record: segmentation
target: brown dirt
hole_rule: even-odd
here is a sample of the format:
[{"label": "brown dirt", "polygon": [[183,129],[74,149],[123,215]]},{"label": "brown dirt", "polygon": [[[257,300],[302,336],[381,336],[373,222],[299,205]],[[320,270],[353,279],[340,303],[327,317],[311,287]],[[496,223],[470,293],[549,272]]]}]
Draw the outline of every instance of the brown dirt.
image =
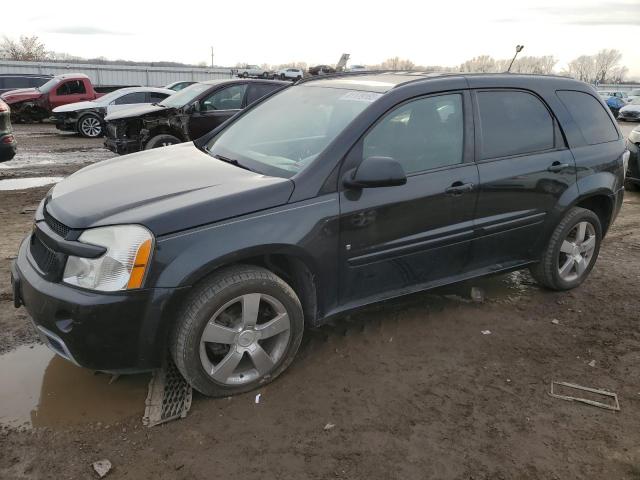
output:
[{"label": "brown dirt", "polygon": [[[137,416],[109,424],[93,422],[67,428],[5,429],[0,432],[0,479],[96,478],[90,463],[106,457],[114,464],[109,479],[203,479],[207,478],[352,479],[569,479],[640,478],[640,335],[638,328],[640,269],[640,194],[628,193],[621,214],[605,241],[597,264],[586,284],[572,292],[556,293],[539,289],[525,273],[474,281],[451,289],[416,295],[368,310],[307,334],[295,363],[276,382],[260,390],[260,404],[254,402],[256,392],[228,399],[212,400],[197,396],[187,419],[151,429],[143,429]],[[0,352],[34,340],[23,310],[14,310],[9,299],[8,265],[21,237],[30,229],[32,214],[21,210],[37,203],[47,188],[0,194]],[[552,398],[547,394],[552,379],[611,390],[619,395],[621,411],[617,413]],[[482,304],[466,300],[471,285],[484,287],[488,297]],[[336,426],[325,432],[327,422]]]}]

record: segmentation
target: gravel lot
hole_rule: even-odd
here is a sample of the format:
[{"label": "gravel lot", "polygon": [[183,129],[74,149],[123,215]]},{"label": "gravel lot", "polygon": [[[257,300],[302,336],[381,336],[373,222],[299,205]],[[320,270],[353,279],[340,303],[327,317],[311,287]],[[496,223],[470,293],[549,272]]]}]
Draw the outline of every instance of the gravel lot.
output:
[{"label": "gravel lot", "polygon": [[[141,426],[147,375],[123,378],[110,385],[108,376],[91,374],[49,354],[38,342],[23,309],[15,310],[11,302],[8,267],[21,239],[31,227],[34,208],[50,186],[0,192],[0,440],[0,479],[97,479],[90,463],[107,458],[114,464],[109,479],[202,479],[215,477],[299,479],[569,479],[640,478],[640,333],[638,329],[640,270],[640,194],[628,192],[621,213],[604,242],[597,265],[583,287],[563,294],[539,289],[525,271],[493,277],[409,297],[367,310],[307,334],[295,363],[276,382],[254,393],[216,401],[196,395],[188,418],[149,430]],[[34,177],[63,177],[85,165],[113,156],[97,141],[57,133],[51,125],[18,125],[19,157],[0,167],[0,180]],[[620,413],[549,397],[551,380],[570,382],[618,393],[621,409]],[[471,287],[481,287],[487,296],[481,304],[468,300]],[[634,125],[622,124],[626,135]]]}]

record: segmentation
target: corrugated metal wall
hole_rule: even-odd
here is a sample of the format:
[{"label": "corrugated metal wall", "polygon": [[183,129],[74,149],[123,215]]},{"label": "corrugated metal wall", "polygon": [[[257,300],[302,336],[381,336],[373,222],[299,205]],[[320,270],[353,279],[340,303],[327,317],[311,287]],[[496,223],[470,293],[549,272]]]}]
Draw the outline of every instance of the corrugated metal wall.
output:
[{"label": "corrugated metal wall", "polygon": [[82,64],[50,62],[31,62],[0,60],[0,74],[22,73],[27,74],[47,74],[56,75],[72,73],[82,73],[88,75],[96,86],[163,86],[175,81],[181,81],[185,80],[198,81],[223,78],[228,78],[232,76],[231,69],[221,68],[152,67],[116,65]]}]

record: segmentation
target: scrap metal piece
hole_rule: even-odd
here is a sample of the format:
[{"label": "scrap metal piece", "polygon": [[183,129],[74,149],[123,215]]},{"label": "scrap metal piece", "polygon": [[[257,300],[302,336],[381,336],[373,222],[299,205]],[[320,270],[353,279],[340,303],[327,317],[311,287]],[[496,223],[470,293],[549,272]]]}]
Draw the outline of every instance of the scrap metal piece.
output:
[{"label": "scrap metal piece", "polygon": [[192,387],[185,381],[169,354],[162,366],[163,367],[154,371],[149,387],[147,398],[145,402],[146,406],[143,421],[144,426],[150,427],[164,423],[179,418],[185,418],[191,406],[192,400]]},{"label": "scrap metal piece", "polygon": [[[620,411],[620,409],[617,394],[604,390],[585,387],[572,383],[552,381],[549,395],[555,398],[570,401],[574,401],[583,403],[600,408],[616,411]],[[569,388],[593,393],[613,399],[614,404],[612,405],[584,398],[557,394],[554,390],[554,385],[563,386]]]}]

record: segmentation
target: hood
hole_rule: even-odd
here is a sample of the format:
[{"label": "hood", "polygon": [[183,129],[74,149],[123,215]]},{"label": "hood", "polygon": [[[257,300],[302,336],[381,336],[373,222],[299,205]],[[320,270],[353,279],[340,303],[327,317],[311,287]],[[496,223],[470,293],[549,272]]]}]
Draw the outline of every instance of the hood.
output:
[{"label": "hood", "polygon": [[628,104],[620,109],[620,111],[635,112],[640,112],[640,104]]},{"label": "hood", "polygon": [[118,111],[108,115],[105,118],[106,121],[109,121],[121,119],[141,116],[153,113],[157,113],[163,111],[170,111],[175,109],[168,107],[160,106],[156,105],[146,104],[145,105],[135,106]]},{"label": "hood", "polygon": [[293,191],[293,182],[287,179],[267,176],[240,168],[216,159],[203,152],[191,142],[149,150],[104,161],[82,169],[56,185],[48,195],[46,208],[52,216],[67,226],[78,229],[115,224],[142,224],[158,236],[285,204]]},{"label": "hood", "polygon": [[34,88],[27,88],[21,89],[13,90],[6,92],[0,96],[1,99],[10,105],[19,102],[39,98],[42,94],[38,89]]},{"label": "hood", "polygon": [[57,107],[53,109],[53,113],[61,113],[72,112],[81,110],[90,109],[101,107],[101,105],[94,101],[81,101],[83,102],[78,102],[65,105]]}]

